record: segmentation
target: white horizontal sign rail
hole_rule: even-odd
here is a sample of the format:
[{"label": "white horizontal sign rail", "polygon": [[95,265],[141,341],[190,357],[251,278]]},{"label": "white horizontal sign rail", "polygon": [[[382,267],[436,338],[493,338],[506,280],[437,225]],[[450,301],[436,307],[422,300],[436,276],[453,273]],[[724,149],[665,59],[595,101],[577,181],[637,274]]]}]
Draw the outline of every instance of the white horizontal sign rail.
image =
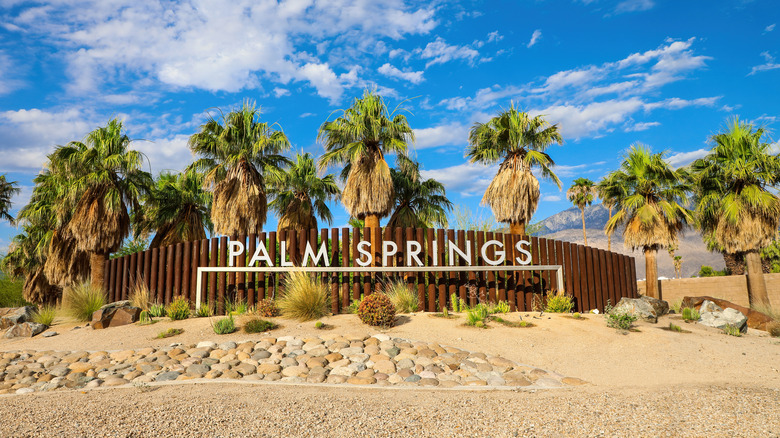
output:
[{"label": "white horizontal sign rail", "polygon": [[200,308],[201,303],[203,274],[211,272],[218,273],[244,273],[248,272],[269,273],[314,272],[342,273],[346,274],[360,272],[396,272],[400,273],[411,272],[495,272],[518,271],[556,271],[557,283],[560,289],[563,284],[563,270],[562,265],[519,265],[515,266],[439,266],[405,267],[396,266],[392,267],[267,267],[197,267],[196,299],[196,310]]}]

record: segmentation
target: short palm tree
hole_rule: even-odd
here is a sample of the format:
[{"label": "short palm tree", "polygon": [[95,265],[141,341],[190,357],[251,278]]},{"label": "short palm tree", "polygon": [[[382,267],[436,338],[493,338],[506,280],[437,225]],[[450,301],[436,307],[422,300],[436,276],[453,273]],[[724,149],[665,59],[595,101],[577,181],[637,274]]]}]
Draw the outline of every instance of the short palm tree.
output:
[{"label": "short palm tree", "polygon": [[371,91],[366,90],[362,98],[356,98],[350,108],[342,111],[342,116],[332,121],[326,121],[320,127],[318,139],[324,143],[326,151],[318,162],[321,169],[334,164],[350,165],[342,198],[342,202],[351,216],[365,221],[365,226],[378,230],[380,218],[387,216],[393,210],[395,197],[392,178],[389,166],[385,160],[385,155],[391,153],[402,155],[406,153],[408,143],[414,141],[414,134],[403,114],[397,114],[398,109],[390,113],[381,96]]},{"label": "short palm tree", "polygon": [[437,225],[447,227],[447,212],[452,209],[452,203],[447,199],[444,185],[433,179],[422,180],[420,169],[420,164],[405,157],[399,157],[400,164],[398,169],[391,169],[391,175],[393,182],[395,194],[395,207],[387,224],[388,227],[415,228],[428,228]]},{"label": "short palm tree", "polygon": [[212,232],[213,227],[210,218],[212,198],[211,193],[203,189],[203,175],[191,170],[181,173],[162,173],[144,200],[144,216],[138,232],[143,233],[156,233],[149,247],[154,248],[189,241],[201,240],[207,237],[206,231]]},{"label": "short palm tree", "polygon": [[213,194],[213,205],[211,211],[211,217],[216,233],[231,236],[246,233],[260,233],[267,218],[267,202],[265,174],[268,169],[277,169],[290,161],[278,154],[290,148],[289,140],[281,130],[274,130],[273,126],[259,121],[260,109],[246,101],[241,108],[230,112],[218,120],[212,118],[203,125],[200,131],[189,138],[189,145],[194,154],[201,156],[189,167],[205,174],[204,184]]},{"label": "short palm tree", "polygon": [[510,232],[514,234],[525,235],[525,228],[537,209],[540,195],[539,182],[532,172],[532,168],[538,167],[542,177],[549,179],[561,188],[561,182],[551,169],[554,164],[553,159],[544,151],[552,144],[562,144],[562,138],[559,133],[557,125],[551,125],[541,116],[531,117],[527,113],[519,111],[512,105],[509,110],[504,111],[486,123],[476,123],[469,132],[469,144],[466,155],[471,162],[489,165],[501,162],[498,172],[485,192],[482,202],[490,206],[497,221],[510,224]]},{"label": "short palm tree", "polygon": [[663,152],[654,154],[647,148],[641,145],[633,145],[620,168],[608,177],[624,187],[625,192],[616,201],[617,213],[607,222],[605,230],[609,233],[614,232],[620,225],[626,225],[623,234],[625,246],[635,249],[641,248],[645,254],[647,296],[658,298],[657,278],[657,253],[660,249],[676,243],[678,236],[693,219],[691,212],[684,207],[687,203],[687,193],[690,189],[687,174],[682,170],[675,170],[665,161]]},{"label": "short palm tree", "polygon": [[317,218],[330,224],[332,220],[332,215],[327,205],[327,201],[338,198],[340,191],[333,174],[329,174],[320,178],[317,174],[316,166],[312,155],[308,153],[302,154],[298,153],[288,168],[269,173],[268,181],[269,193],[274,198],[269,205],[279,216],[278,230],[292,230],[299,231],[319,228]]},{"label": "short palm tree", "polygon": [[15,224],[14,219],[9,212],[12,206],[11,200],[14,195],[18,194],[20,190],[18,187],[16,182],[8,182],[5,175],[0,175],[0,220],[5,220],[11,223],[12,225]]},{"label": "short palm tree", "polygon": [[691,168],[694,175],[697,203],[696,214],[703,234],[710,235],[721,249],[730,254],[745,253],[750,299],[751,304],[769,304],[764,280],[760,254],[761,249],[771,244],[776,235],[780,219],[780,199],[771,189],[775,188],[780,176],[780,159],[770,151],[771,144],[764,140],[767,131],[734,118],[723,131],[711,137],[713,147],[708,155],[692,163]]},{"label": "short palm tree", "polygon": [[[618,200],[625,196],[625,188],[610,174],[599,181],[596,187],[597,189],[598,196],[601,200],[603,205],[608,209],[609,220],[611,220],[613,215],[613,210]],[[608,240],[608,250],[611,251],[611,243],[613,232],[606,232]]]},{"label": "short palm tree", "polygon": [[578,208],[581,210],[582,226],[584,243],[587,247],[586,223],[585,222],[584,211],[587,206],[591,205],[596,195],[597,191],[593,181],[587,178],[579,178],[574,180],[572,185],[568,190],[566,194],[567,198]]},{"label": "short palm tree", "polygon": [[113,118],[105,127],[100,127],[87,134],[83,142],[72,142],[65,146],[57,147],[50,160],[61,163],[63,171],[68,175],[66,195],[58,202],[55,208],[59,217],[71,216],[64,231],[66,236],[75,240],[75,250],[90,252],[91,283],[96,287],[103,288],[104,264],[109,254],[119,249],[130,230],[130,210],[138,211],[140,207],[139,199],[146,193],[153,181],[151,175],[141,169],[144,157],[142,153],[129,148],[131,140],[123,131],[123,122]]}]

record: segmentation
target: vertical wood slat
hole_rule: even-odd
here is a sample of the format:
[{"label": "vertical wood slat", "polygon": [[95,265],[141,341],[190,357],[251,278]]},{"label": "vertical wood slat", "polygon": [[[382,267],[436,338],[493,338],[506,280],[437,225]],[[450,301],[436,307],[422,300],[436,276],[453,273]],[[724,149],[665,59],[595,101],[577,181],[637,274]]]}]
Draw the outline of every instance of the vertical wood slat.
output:
[{"label": "vertical wood slat", "polygon": [[[548,253],[548,258],[549,264],[554,265],[562,265],[562,262],[559,262],[558,255],[556,248],[556,241],[548,239],[547,241]],[[553,293],[557,293],[559,289],[562,289],[563,285],[557,285],[557,273],[554,271],[549,271],[550,283],[550,289]]]},{"label": "vertical wood slat", "polygon": [[595,297],[594,305],[596,309],[603,310],[603,294],[604,286],[602,282],[601,271],[602,273],[603,268],[600,257],[599,250],[596,248],[590,247],[594,263],[594,282],[595,290],[594,299]]},{"label": "vertical wood slat", "polygon": [[102,290],[105,296],[105,300],[111,301],[110,296],[111,298],[110,287],[110,269],[111,259],[107,258],[103,264],[103,279]]},{"label": "vertical wood slat", "polygon": [[200,248],[200,241],[196,240],[192,241],[190,251],[190,259],[191,263],[189,279],[189,288],[190,299],[193,304],[196,298],[197,273],[197,269],[200,265],[199,260]]},{"label": "vertical wood slat", "polygon": [[634,260],[628,256],[624,256],[626,276],[626,297],[631,297],[632,292],[632,288],[630,286],[632,275],[633,270],[631,268],[631,262]]},{"label": "vertical wood slat", "polygon": [[[236,293],[237,277],[237,272],[229,272],[226,276],[226,299],[233,298]],[[225,246],[225,250],[227,251],[230,241],[238,240],[238,236],[235,234],[227,237],[227,243]],[[225,260],[224,267],[229,267],[229,261],[227,258],[227,252],[224,258]]]},{"label": "vertical wood slat", "polygon": [[[212,272],[208,274],[209,285],[208,294],[208,306],[209,304],[215,313],[217,309],[217,292],[218,276],[216,272]],[[219,237],[213,237],[210,242],[210,248],[209,267],[217,267],[219,258],[219,244],[220,240]]]},{"label": "vertical wood slat", "polygon": [[[468,285],[467,289],[468,303],[470,307],[476,305],[477,296],[476,292],[477,282],[477,278],[474,270],[468,270]],[[477,265],[477,254],[475,251],[475,230],[468,230],[466,234],[468,243],[471,248],[472,256],[472,261],[474,265]]]},{"label": "vertical wood slat", "polygon": [[[526,309],[530,311],[536,310],[534,307],[535,294],[541,294],[543,286],[542,282],[542,278],[538,271],[529,271],[531,275],[529,280],[530,284],[530,287],[526,287],[525,299],[526,305]],[[540,249],[539,238],[535,237],[531,237],[531,241],[532,265],[538,265],[541,263],[540,258]]]},{"label": "vertical wood slat", "polygon": [[[487,273],[483,271],[477,273],[478,291],[478,301],[481,303],[485,303],[487,298],[486,296],[487,288]],[[477,261],[476,265],[481,267],[486,265],[480,250],[484,244],[485,240],[485,233],[482,231],[477,231],[476,236],[476,241],[475,256]]]},{"label": "vertical wood slat", "polygon": [[619,274],[619,279],[620,297],[625,297],[627,292],[626,289],[626,270],[624,258],[623,254],[619,254],[618,257],[617,263]]},{"label": "vertical wood slat", "polygon": [[183,244],[179,243],[175,245],[174,260],[174,279],[173,296],[181,295],[182,277],[182,262]]},{"label": "vertical wood slat", "polygon": [[[255,292],[256,296],[256,303],[266,299],[266,277],[265,273],[261,272],[255,275],[253,284],[257,283],[256,284]],[[264,245],[267,252],[268,250],[267,236],[265,232],[261,232],[260,234],[256,236],[257,240],[257,245]],[[255,246],[255,251],[257,248]],[[262,264],[259,266],[263,266]]]},{"label": "vertical wood slat", "polygon": [[[431,312],[435,312],[436,306],[436,278],[433,273],[429,272],[427,276],[428,285],[427,290],[427,302],[426,311]],[[434,238],[434,230],[430,228],[425,230],[426,236],[426,249],[425,253],[428,266],[433,266],[433,256],[435,249],[433,244]]]},{"label": "vertical wood slat", "polygon": [[[340,313],[341,305],[339,297],[340,289],[340,285],[339,281],[340,275],[338,272],[334,272],[331,276],[330,287],[331,285],[331,294],[332,310],[334,314]],[[339,231],[336,227],[330,230],[330,254],[331,266],[342,266],[339,262]]]},{"label": "vertical wood slat", "polygon": [[192,267],[192,241],[186,241],[183,246],[182,263],[182,267],[181,294],[190,301],[193,298],[191,292],[190,283]]},{"label": "vertical wood slat", "polygon": [[634,298],[638,297],[637,287],[636,266],[636,259],[633,257],[629,257],[629,267],[630,277],[629,292],[629,296]]},{"label": "vertical wood slat", "polygon": [[136,254],[138,255],[135,273],[135,279],[134,286],[138,286],[142,284],[143,280],[144,270],[144,251],[140,251]]},{"label": "vertical wood slat", "polygon": [[135,277],[137,270],[138,253],[134,253],[126,257],[129,257],[128,278],[127,287],[127,291],[125,296],[129,296],[135,284]]},{"label": "vertical wood slat", "polygon": [[111,302],[113,302],[114,292],[115,288],[114,287],[115,283],[114,279],[116,274],[115,273],[115,265],[116,267],[115,259],[108,259],[107,262],[109,267],[108,271],[108,275],[106,277],[108,280],[108,285],[105,289],[107,294],[107,299]]},{"label": "vertical wood slat", "polygon": [[[346,268],[350,266],[350,233],[349,228],[345,227],[341,229],[341,267]],[[350,304],[350,273],[345,269],[341,272],[341,282],[342,308],[347,309]]]},{"label": "vertical wood slat", "polygon": [[[406,242],[415,240],[415,229],[408,227],[405,230],[401,229],[401,234],[400,243],[404,246],[402,255],[401,264],[403,265],[408,257],[406,245]],[[417,282],[418,276],[416,272],[407,272],[407,284],[411,291],[417,290]]]},{"label": "vertical wood slat", "polygon": [[564,280],[566,291],[569,294],[575,299],[575,310],[578,312],[583,312],[580,289],[580,284],[577,277],[578,273],[577,258],[576,247],[568,242],[562,242],[564,262]]},{"label": "vertical wood slat", "polygon": [[151,279],[150,284],[150,295],[153,302],[159,302],[159,292],[158,294],[160,277],[159,274],[159,264],[160,248],[153,248],[152,252],[150,272]]},{"label": "vertical wood slat", "polygon": [[[209,239],[201,239],[199,246],[200,258],[198,266],[204,267],[209,266]],[[207,301],[208,293],[208,275],[204,272],[201,279],[202,289],[202,293],[201,298],[203,301],[200,303],[203,304]],[[213,307],[213,301],[208,305]]]},{"label": "vertical wood slat", "polygon": [[[440,271],[438,276],[438,310],[443,311],[447,304],[447,290],[448,272]],[[443,229],[436,230],[436,234],[438,257],[438,266],[445,266],[446,262],[445,261],[445,233]]]},{"label": "vertical wood slat", "polygon": [[609,292],[610,288],[608,272],[610,268],[608,265],[607,254],[605,250],[599,249],[599,258],[601,266],[601,270],[600,274],[601,276],[602,290],[600,296],[600,305],[599,309],[603,311],[606,304],[607,299],[609,299],[610,294]]},{"label": "vertical wood slat", "polygon": [[167,304],[171,302],[172,298],[174,281],[174,272],[175,246],[166,246],[166,262],[164,266],[165,272],[165,298],[163,304]]},{"label": "vertical wood slat", "polygon": [[[426,307],[426,289],[425,280],[426,276],[424,272],[418,272],[416,276],[417,276],[418,309],[418,310],[423,311]],[[420,243],[422,250],[419,256],[421,260],[424,264],[426,259],[424,250],[425,246],[425,234],[423,228],[416,228],[414,231],[416,241]]]},{"label": "vertical wood slat", "polygon": [[[268,233],[267,248],[269,252],[269,256],[275,266],[280,266],[277,262],[277,243],[280,238],[275,230]],[[267,283],[265,297],[268,298],[276,297],[276,291],[277,275],[272,273],[267,275]]]},{"label": "vertical wood slat", "polygon": [[[503,301],[508,303],[506,291],[506,271],[497,271],[497,301]],[[507,266],[507,261],[506,257],[509,252],[509,247],[507,243],[507,235],[503,233],[496,233],[495,236],[496,240],[502,242],[505,259],[499,266]]]},{"label": "vertical wood slat", "polygon": [[129,256],[123,256],[122,259],[122,277],[121,275],[122,280],[120,292],[119,296],[119,300],[123,300],[127,298],[128,275]]},{"label": "vertical wood slat", "polygon": [[[506,272],[506,292],[509,305],[512,312],[519,310],[517,306],[516,299],[517,290],[514,272]],[[518,240],[514,234],[506,233],[505,238],[507,253],[507,266],[514,266],[519,264],[515,258],[520,254],[516,254],[515,249],[516,241]]]},{"label": "vertical wood slat", "polygon": [[[248,303],[247,290],[247,277],[245,272],[237,273],[236,286],[236,301],[240,303]],[[247,261],[245,252],[243,255],[238,256],[235,265],[239,267],[245,267]],[[239,234],[238,239],[245,249],[248,247],[246,234]]]},{"label": "vertical wood slat", "polygon": [[[217,294],[218,292],[217,301],[217,314],[225,314],[225,304],[227,283],[228,279],[225,272],[221,272],[217,277]],[[220,239],[219,252],[218,267],[227,267],[227,255],[228,237],[223,235]]]},{"label": "vertical wood slat", "polygon": [[[584,246],[580,245],[576,245],[578,269],[578,276],[580,287],[580,299],[582,303],[582,307],[583,311],[589,311],[590,309],[589,298],[588,300],[589,290],[587,276],[588,267],[586,259],[586,251]],[[573,243],[572,250],[574,251],[575,247]]]},{"label": "vertical wood slat", "polygon": [[[497,301],[496,288],[496,277],[494,271],[486,271],[487,289],[487,298],[489,302],[494,303]],[[491,245],[486,253],[489,259],[494,260],[495,254],[495,247]],[[494,240],[494,232],[488,232],[485,236],[486,243],[488,241]],[[490,266],[486,261],[485,266]]]},{"label": "vertical wood slat", "polygon": [[[459,272],[448,272],[448,292],[445,298],[445,303],[447,300],[452,301],[450,297],[457,296],[457,292],[459,280]],[[446,245],[442,246],[445,248],[445,252],[449,255],[450,251],[448,249],[451,241],[454,245],[456,243],[455,232],[453,229],[448,229],[445,231],[446,237]],[[454,259],[449,261],[448,266],[456,266]],[[453,252],[453,257],[458,257],[458,255]],[[450,301],[450,307],[452,304]]]},{"label": "vertical wood slat", "polygon": [[589,309],[596,309],[596,298],[595,294],[597,293],[596,286],[595,271],[595,267],[592,248],[585,246],[586,256],[587,273],[588,295],[588,299]]},{"label": "vertical wood slat", "polygon": [[144,251],[144,265],[143,263],[144,268],[143,275],[144,283],[147,289],[147,290],[151,290],[151,282],[152,262],[151,260],[152,252],[151,248]]},{"label": "vertical wood slat", "polygon": [[[257,300],[256,296],[257,292],[257,274],[253,272],[247,273],[246,283],[247,303],[250,308],[255,305]],[[246,255],[247,263],[251,260],[257,248],[257,242],[258,238],[255,233],[251,233],[248,235],[247,250]]]},{"label": "vertical wood slat", "polygon": [[[364,228],[364,240],[376,243],[380,242],[380,238],[378,236],[378,230],[367,227],[368,228]],[[371,290],[372,274],[367,273],[362,276],[363,284],[363,294],[364,298],[371,294]],[[376,258],[376,250],[374,247],[377,245],[371,244],[369,252],[374,256],[372,262],[369,266],[375,266],[377,261]]]},{"label": "vertical wood slat", "polygon": [[612,288],[610,302],[612,306],[616,305],[619,300],[620,292],[620,288],[619,284],[620,280],[618,258],[618,254],[612,252],[608,252],[608,257],[610,261],[611,273],[610,281]]},{"label": "vertical wood slat", "polygon": [[[550,290],[551,285],[550,280],[550,271],[543,271],[538,271],[540,285],[539,292],[543,296],[539,298],[543,301],[548,290]],[[539,265],[547,265],[549,264],[547,239],[540,238],[538,239],[539,253]]]},{"label": "vertical wood slat", "polygon": [[[462,267],[462,271],[458,275],[458,293],[459,299],[466,302],[467,292],[467,283],[468,279],[467,275],[465,271],[466,269],[467,261],[462,258],[459,258],[458,266]],[[465,231],[463,230],[457,230],[457,242],[459,247],[465,251],[466,246]]]},{"label": "vertical wood slat", "polygon": [[565,255],[563,251],[563,241],[549,241],[554,244],[555,248],[555,253],[554,264],[564,266],[564,283],[559,285],[557,283],[557,275],[553,272],[553,277],[555,280],[556,291],[563,290],[565,293],[570,294],[570,291],[566,290],[565,280],[566,276],[565,265]]},{"label": "vertical wood slat", "polygon": [[[352,267],[358,266],[357,262],[358,256],[357,247],[361,237],[361,229],[357,228],[353,228],[352,233],[352,239],[350,263]],[[361,273],[353,271],[352,282],[352,300],[357,302],[360,298],[360,290],[362,282]]]}]

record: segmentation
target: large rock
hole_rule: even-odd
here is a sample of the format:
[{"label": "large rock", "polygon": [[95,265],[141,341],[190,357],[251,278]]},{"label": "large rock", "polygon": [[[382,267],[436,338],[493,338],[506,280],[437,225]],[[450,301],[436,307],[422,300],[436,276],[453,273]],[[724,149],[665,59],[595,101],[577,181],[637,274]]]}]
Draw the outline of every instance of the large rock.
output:
[{"label": "large rock", "polygon": [[29,322],[22,322],[24,323],[17,324],[11,327],[5,332],[4,337],[7,338],[32,337],[42,332],[46,329],[46,326],[37,323]]},{"label": "large rock", "polygon": [[669,312],[669,305],[667,301],[662,300],[644,295],[639,298],[652,306],[656,313],[657,317],[663,316]]},{"label": "large rock", "polygon": [[108,304],[102,307],[93,313],[90,325],[95,329],[100,329],[130,324],[138,321],[141,312],[140,308],[132,306],[129,301],[120,301]]},{"label": "large rock", "polygon": [[34,308],[30,306],[23,306],[25,307],[5,308],[0,308],[0,329],[6,329],[15,325],[30,321],[34,312]]},{"label": "large rock", "polygon": [[768,324],[772,323],[773,319],[769,316],[765,314],[733,303],[722,299],[715,298],[708,296],[699,296],[697,297],[684,297],[681,306],[684,307],[690,307],[700,309],[705,300],[712,302],[723,309],[735,309],[747,317],[747,326],[751,328],[766,331]]},{"label": "large rock", "polygon": [[747,322],[748,318],[743,314],[737,310],[732,308],[728,308],[722,311],[706,311],[702,312],[698,323],[703,325],[720,329],[724,329],[728,325],[736,326],[742,332],[747,332]]},{"label": "large rock", "polygon": [[658,315],[652,305],[647,301],[641,298],[629,298],[623,297],[617,305],[613,308],[613,312],[630,314],[648,322],[655,323],[657,322]]}]

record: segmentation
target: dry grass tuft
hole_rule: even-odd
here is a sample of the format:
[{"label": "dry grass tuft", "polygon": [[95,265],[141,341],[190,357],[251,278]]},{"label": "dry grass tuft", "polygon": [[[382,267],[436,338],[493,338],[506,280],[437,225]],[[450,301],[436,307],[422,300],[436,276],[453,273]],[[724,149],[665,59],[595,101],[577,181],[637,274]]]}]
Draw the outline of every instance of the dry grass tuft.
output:
[{"label": "dry grass tuft", "polygon": [[394,305],[397,313],[411,313],[417,311],[419,305],[417,292],[410,287],[403,279],[397,279],[387,283],[383,288],[384,292]]},{"label": "dry grass tuft", "polygon": [[135,285],[131,291],[129,298],[132,305],[139,308],[143,310],[149,310],[151,306],[151,294],[149,289],[143,281],[138,281]]},{"label": "dry grass tuft", "polygon": [[278,304],[283,315],[290,318],[306,321],[317,319],[325,315],[329,312],[331,302],[328,288],[318,279],[301,272],[294,272],[284,278],[284,293]]},{"label": "dry grass tuft", "polygon": [[90,321],[93,313],[101,308],[105,304],[105,296],[102,290],[92,286],[90,282],[84,282],[68,288],[66,295],[64,306],[71,317],[79,321]]}]

